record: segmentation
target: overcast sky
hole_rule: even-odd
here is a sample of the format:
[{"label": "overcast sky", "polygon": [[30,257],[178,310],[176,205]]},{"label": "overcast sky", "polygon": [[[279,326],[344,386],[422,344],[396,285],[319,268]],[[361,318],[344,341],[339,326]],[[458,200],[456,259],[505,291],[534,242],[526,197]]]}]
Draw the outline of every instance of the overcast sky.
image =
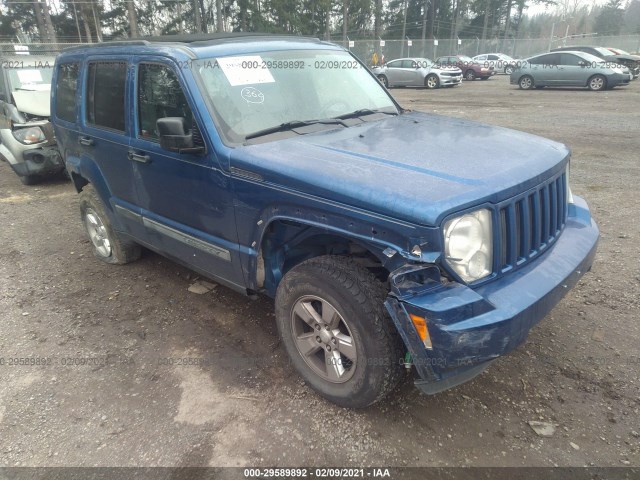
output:
[{"label": "overcast sky", "polygon": [[[560,10],[560,6],[553,7],[549,7],[542,5],[537,4],[533,4],[528,6],[526,13],[531,16],[547,11],[552,12],[556,10]],[[580,6],[586,6],[591,7],[596,5],[600,5],[604,4],[608,0],[566,0],[572,5],[578,2]],[[563,4],[565,2],[562,0],[557,0],[559,4]]]}]

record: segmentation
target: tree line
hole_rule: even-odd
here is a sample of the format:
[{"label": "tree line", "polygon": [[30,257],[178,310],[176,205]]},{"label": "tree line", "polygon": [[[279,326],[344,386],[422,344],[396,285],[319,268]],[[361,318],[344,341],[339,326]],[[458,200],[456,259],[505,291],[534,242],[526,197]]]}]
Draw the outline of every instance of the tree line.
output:
[{"label": "tree line", "polygon": [[[185,0],[6,0],[0,7],[0,37],[1,41],[58,43],[75,42],[92,42],[152,35],[249,31],[309,35],[336,41],[383,38],[388,39],[478,38],[482,40],[492,38],[531,38],[568,35],[597,35],[640,34],[640,0],[610,0],[603,6],[594,5],[584,0],[341,0]],[[526,13],[531,7],[535,7],[536,15]]]}]

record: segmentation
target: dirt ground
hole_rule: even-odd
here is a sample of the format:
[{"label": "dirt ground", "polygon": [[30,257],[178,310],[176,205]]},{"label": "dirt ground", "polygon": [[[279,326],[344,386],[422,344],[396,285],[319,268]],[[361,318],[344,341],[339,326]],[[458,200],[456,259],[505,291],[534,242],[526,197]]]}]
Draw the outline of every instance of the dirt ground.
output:
[{"label": "dirt ground", "polygon": [[[125,266],[109,266],[94,259],[80,222],[76,194],[70,183],[60,179],[24,187],[6,164],[0,164],[0,358],[0,466],[577,466],[640,466],[640,360],[638,312],[640,305],[640,224],[639,220],[640,80],[614,91],[552,90],[519,91],[503,76],[443,90],[397,89],[391,91],[405,107],[472,119],[526,131],[567,143],[573,150],[571,178],[574,193],[586,197],[603,233],[594,268],[530,334],[528,341],[515,352],[500,359],[474,381],[435,396],[421,395],[409,379],[383,403],[360,411],[343,410],[316,396],[295,374],[276,335],[272,302],[267,298],[251,301],[221,286],[202,296],[187,291],[197,275],[149,251],[138,262]],[[557,425],[552,438],[539,437],[526,422],[536,420]],[[38,359],[46,365],[14,365],[19,358]]]}]

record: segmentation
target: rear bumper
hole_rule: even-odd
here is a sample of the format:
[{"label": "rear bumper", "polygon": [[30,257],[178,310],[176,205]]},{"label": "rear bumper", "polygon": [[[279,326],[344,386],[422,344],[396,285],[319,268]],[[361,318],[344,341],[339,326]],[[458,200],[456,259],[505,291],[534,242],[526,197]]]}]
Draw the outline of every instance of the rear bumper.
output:
[{"label": "rear bumper", "polygon": [[[592,220],[586,202],[575,196],[575,204],[570,205],[566,226],[554,246],[531,264],[475,289],[456,283],[435,286],[430,290],[412,297],[399,299],[390,295],[385,304],[412,357],[413,363],[420,377],[416,384],[425,393],[436,393],[469,380],[483,371],[494,359],[513,350],[525,341],[530,329],[545,316],[591,267],[595,256],[599,234],[597,226]],[[410,312],[426,318],[433,349],[425,349],[409,317]]]}]

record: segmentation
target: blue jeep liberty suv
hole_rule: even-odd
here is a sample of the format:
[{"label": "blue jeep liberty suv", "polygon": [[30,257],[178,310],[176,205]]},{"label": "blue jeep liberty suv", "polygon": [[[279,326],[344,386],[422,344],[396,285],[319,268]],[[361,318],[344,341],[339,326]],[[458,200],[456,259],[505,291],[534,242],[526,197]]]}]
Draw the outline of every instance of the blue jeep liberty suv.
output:
[{"label": "blue jeep liberty suv", "polygon": [[345,407],[363,407],[378,401],[395,388],[410,364],[419,375],[415,385],[430,395],[474,378],[496,358],[523,344],[530,329],[547,314],[592,265],[599,234],[585,201],[570,193],[568,147],[530,134],[459,119],[404,110],[363,64],[342,47],[316,39],[250,34],[224,34],[147,38],[67,49],[56,60],[50,109],[60,150],[79,196],[81,217],[98,259],[120,265],[137,259],[143,246],[168,257],[213,280],[249,296],[265,294],[274,299],[278,330],[295,369],[317,393]]}]

